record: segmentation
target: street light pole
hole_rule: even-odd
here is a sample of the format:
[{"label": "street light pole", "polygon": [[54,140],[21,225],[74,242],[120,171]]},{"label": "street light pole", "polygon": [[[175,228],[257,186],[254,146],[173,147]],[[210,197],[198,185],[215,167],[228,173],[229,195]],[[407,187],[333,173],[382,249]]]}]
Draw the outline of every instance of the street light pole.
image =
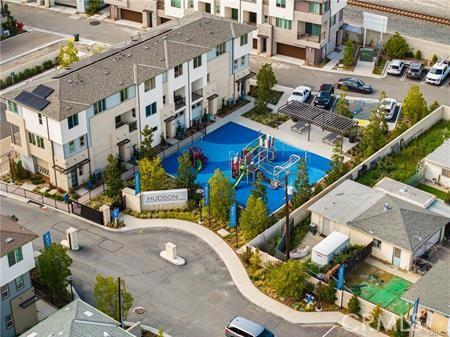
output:
[{"label": "street light pole", "polygon": [[286,212],[285,229],[285,246],[286,250],[285,253],[287,262],[290,258],[290,239],[289,218],[289,203],[288,182],[288,175],[286,175],[285,178],[285,197],[286,201],[285,208]]},{"label": "street light pole", "polygon": [[196,192],[200,197],[199,204],[199,208],[200,214],[198,224],[203,224],[202,206],[202,201],[203,193],[204,193],[203,189],[200,188],[196,190]]}]

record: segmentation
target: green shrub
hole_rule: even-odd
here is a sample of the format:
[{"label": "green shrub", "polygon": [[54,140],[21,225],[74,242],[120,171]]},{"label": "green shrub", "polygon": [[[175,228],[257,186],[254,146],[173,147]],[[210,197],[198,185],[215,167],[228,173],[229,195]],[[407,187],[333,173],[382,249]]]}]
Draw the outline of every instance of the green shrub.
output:
[{"label": "green shrub", "polygon": [[438,62],[438,58],[437,54],[433,54],[431,61],[432,66],[433,65]]},{"label": "green shrub", "polygon": [[89,0],[87,6],[86,12],[88,15],[92,15],[96,13],[100,10],[101,3],[100,0]]},{"label": "green shrub", "polygon": [[337,298],[336,295],[336,291],[334,281],[330,279],[330,280],[327,284],[321,283],[317,286],[316,291],[317,296],[319,301],[322,303],[334,304]]},{"label": "green shrub", "polygon": [[422,58],[422,54],[421,50],[417,50],[414,56],[415,58],[416,59],[421,60]]},{"label": "green shrub", "polygon": [[21,72],[16,74],[13,76],[10,75],[4,79],[0,80],[0,89],[4,89],[16,83],[23,81],[39,74],[54,67],[55,63],[51,60],[46,60],[42,65],[38,65],[32,68],[28,68]]},{"label": "green shrub", "polygon": [[381,320],[382,311],[379,305],[376,305],[373,309],[371,313],[371,321],[369,324],[371,327],[377,330],[383,331],[384,329],[383,324]]},{"label": "green shrub", "polygon": [[272,269],[269,274],[269,282],[272,288],[277,292],[279,296],[295,299],[302,298],[308,283],[307,280],[308,276],[306,272],[306,269],[303,263],[297,260],[290,260],[285,263],[279,264]]},{"label": "green shrub", "polygon": [[354,314],[359,315],[361,310],[360,303],[358,297],[355,295],[354,294],[350,300],[349,299],[348,305],[348,309],[350,313]]},{"label": "green shrub", "polygon": [[403,58],[407,56],[410,51],[410,48],[408,44],[404,38],[397,32],[392,36],[390,37],[384,46],[384,49],[387,55],[391,58]]},{"label": "green shrub", "polygon": [[390,334],[393,337],[408,337],[410,334],[410,324],[402,317],[400,318],[398,318],[395,325]]},{"label": "green shrub", "polygon": [[346,68],[348,68],[352,66],[354,61],[356,49],[356,45],[355,44],[352,40],[348,40],[345,46],[344,51],[342,62]]}]

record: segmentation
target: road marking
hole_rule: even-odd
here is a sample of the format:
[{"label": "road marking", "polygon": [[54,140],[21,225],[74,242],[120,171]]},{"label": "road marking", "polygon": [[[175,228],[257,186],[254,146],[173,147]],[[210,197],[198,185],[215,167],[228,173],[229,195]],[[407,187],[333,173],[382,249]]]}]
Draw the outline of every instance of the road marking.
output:
[{"label": "road marking", "polygon": [[327,335],[331,333],[331,331],[335,329],[337,326],[335,325],[329,329],[322,337],[326,337]]},{"label": "road marking", "polygon": [[404,81],[407,75],[407,70],[405,70],[404,73],[401,78],[400,81]]},{"label": "road marking", "polygon": [[448,78],[441,87],[441,89],[442,89],[446,88],[449,84],[450,80],[450,76],[448,76]]},{"label": "road marking", "polygon": [[425,84],[426,78],[426,74],[423,79],[420,83],[421,85]]}]

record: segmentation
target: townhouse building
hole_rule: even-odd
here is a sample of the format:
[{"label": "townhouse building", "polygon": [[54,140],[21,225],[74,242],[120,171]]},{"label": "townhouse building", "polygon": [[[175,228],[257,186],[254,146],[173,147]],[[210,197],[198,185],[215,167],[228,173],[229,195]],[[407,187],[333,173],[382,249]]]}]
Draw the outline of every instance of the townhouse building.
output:
[{"label": "townhouse building", "polygon": [[12,149],[19,154],[24,167],[31,172],[38,172],[48,177],[52,185],[68,190],[88,181],[91,175],[105,169],[108,155],[112,154],[123,161],[129,161],[141,142],[141,132],[146,125],[153,129],[153,146],[159,144],[161,140],[175,137],[207,116],[214,116],[222,105],[235,100],[249,89],[248,80],[253,74],[249,68],[249,53],[251,49],[251,33],[255,27],[206,14],[198,13],[191,16],[169,22],[156,28],[139,39],[88,58],[74,64],[68,69],[54,76],[27,84],[4,95],[7,102],[6,117],[12,128]]},{"label": "townhouse building", "polygon": [[0,215],[1,226],[0,231],[1,248],[0,269],[1,309],[0,313],[1,325],[1,337],[13,337],[25,331],[37,323],[37,315],[34,289],[31,284],[30,271],[35,267],[34,250],[33,252],[32,241],[39,236],[28,230],[4,215]]},{"label": "townhouse building", "polygon": [[257,27],[253,33],[252,40],[252,46],[259,55],[270,56],[277,54],[302,59],[311,64],[317,63],[342,43],[343,33],[341,28],[343,24],[343,12],[348,0],[105,0],[110,6],[110,14],[112,19],[124,19],[139,22],[148,27],[154,27],[173,18],[180,18],[197,11],[216,15]]}]

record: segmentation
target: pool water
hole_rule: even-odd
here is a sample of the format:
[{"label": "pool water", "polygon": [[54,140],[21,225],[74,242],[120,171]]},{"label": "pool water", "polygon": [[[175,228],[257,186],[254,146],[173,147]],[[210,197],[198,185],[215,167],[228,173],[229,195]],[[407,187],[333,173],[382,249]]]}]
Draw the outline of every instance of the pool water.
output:
[{"label": "pool water", "polygon": [[[230,151],[239,152],[247,145],[260,136],[259,132],[253,130],[235,123],[230,122],[199,139],[167,157],[161,163],[168,174],[176,176],[178,167],[178,158],[184,151],[188,151],[190,147],[196,146],[203,150],[204,154],[208,157],[207,163],[198,174],[197,181],[201,186],[205,186],[212,175],[217,168],[221,170],[234,183],[235,179],[231,175],[229,159]],[[310,183],[314,183],[322,178],[326,173],[330,166],[330,160],[310,152],[306,153],[307,163],[307,170]],[[292,154],[305,158],[305,151],[291,146],[276,139],[274,143],[275,151],[275,160],[269,163],[273,166],[279,165],[287,161]],[[269,213],[272,213],[285,204],[283,188],[271,189],[268,182],[265,182],[267,189],[268,202],[267,206]],[[245,176],[235,190],[235,195],[237,203],[244,206],[253,188],[253,178],[249,173],[249,179],[248,184]],[[298,169],[298,165],[296,165],[290,170],[289,181],[291,185],[294,183]]]}]

